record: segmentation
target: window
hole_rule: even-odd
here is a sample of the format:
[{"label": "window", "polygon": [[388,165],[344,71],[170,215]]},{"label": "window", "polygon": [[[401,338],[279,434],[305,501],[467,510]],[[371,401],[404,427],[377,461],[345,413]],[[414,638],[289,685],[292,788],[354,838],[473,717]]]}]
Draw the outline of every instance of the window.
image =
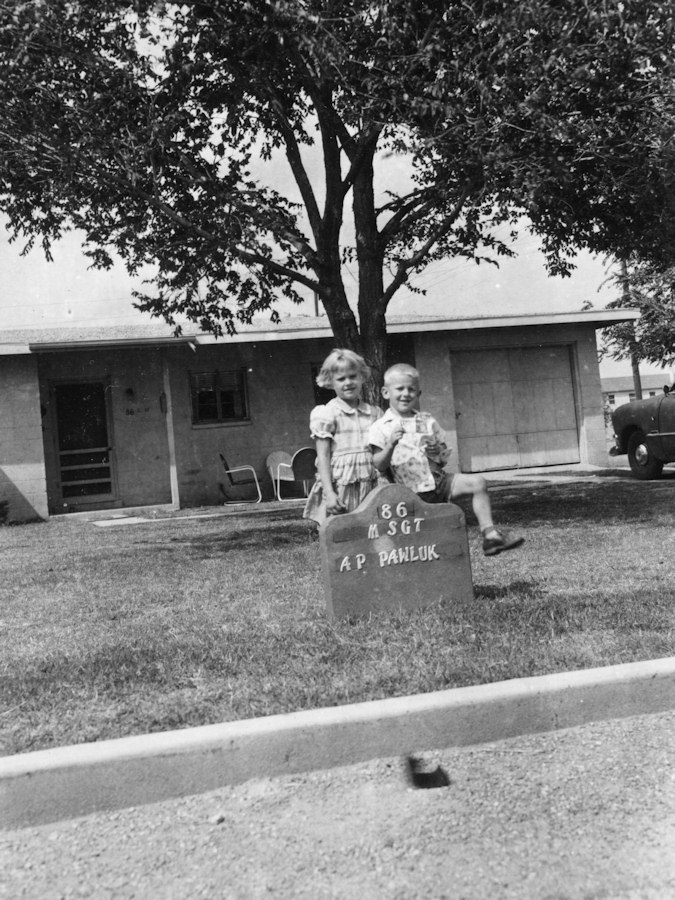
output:
[{"label": "window", "polygon": [[634,401],[636,397],[636,395],[634,391],[630,391],[632,392],[629,392],[628,397],[629,401]]},{"label": "window", "polygon": [[242,421],[249,418],[247,397],[245,368],[233,371],[223,372],[192,373],[190,377],[192,408],[192,424],[211,424],[225,422]]},{"label": "window", "polygon": [[610,406],[614,406],[615,404],[615,395],[612,393],[608,393],[607,396],[607,401]]},{"label": "window", "polygon": [[649,398],[650,397],[654,397],[657,396],[657,391],[652,391],[651,389],[648,393]]}]

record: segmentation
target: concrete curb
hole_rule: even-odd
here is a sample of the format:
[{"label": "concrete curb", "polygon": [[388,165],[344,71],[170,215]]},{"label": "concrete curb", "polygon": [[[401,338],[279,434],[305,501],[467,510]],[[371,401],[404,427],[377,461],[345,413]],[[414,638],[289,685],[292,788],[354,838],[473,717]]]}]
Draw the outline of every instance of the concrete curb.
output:
[{"label": "concrete curb", "polygon": [[675,707],[675,657],[643,662],[521,679],[412,696],[321,709],[65,747],[0,758],[0,827],[12,828],[37,825],[96,812],[149,803],[205,791],[251,779],[347,765],[374,758],[394,756],[408,752],[476,744],[532,733],[560,729],[600,720],[663,711]]}]

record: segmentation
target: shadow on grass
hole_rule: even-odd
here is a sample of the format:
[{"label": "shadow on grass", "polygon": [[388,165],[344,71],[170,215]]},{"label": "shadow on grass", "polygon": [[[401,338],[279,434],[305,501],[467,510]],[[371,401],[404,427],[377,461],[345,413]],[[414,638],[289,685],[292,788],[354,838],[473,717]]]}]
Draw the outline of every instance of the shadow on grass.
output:
[{"label": "shadow on grass", "polygon": [[[609,468],[593,472],[592,477],[604,478],[609,477],[613,477],[626,478],[634,482],[636,481],[635,477],[630,469],[615,469]],[[675,480],[675,467],[668,467],[668,465],[664,469],[660,478],[655,480],[664,482],[670,480]]]},{"label": "shadow on grass", "polygon": [[490,601],[499,600],[516,595],[522,599],[539,599],[543,597],[546,592],[541,582],[535,581],[522,581],[518,580],[504,585],[474,585],[474,596],[476,600],[483,600]]},{"label": "shadow on grass", "polygon": [[[645,521],[655,522],[659,516],[672,516],[674,477],[652,481],[641,482],[634,479],[618,482],[583,482],[568,484],[533,483],[516,487],[506,487],[490,492],[495,522],[522,526],[547,524],[560,525],[584,522],[591,524],[614,525]],[[462,499],[457,503],[465,512],[468,524],[475,524],[470,501]]]},{"label": "shadow on grass", "polygon": [[140,542],[153,552],[158,549],[168,553],[189,550],[195,552],[202,559],[212,558],[230,552],[253,550],[272,550],[286,547],[307,545],[317,541],[317,532],[313,525],[303,520],[295,521],[284,520],[242,529],[212,531],[198,536],[174,537],[159,542],[149,541]]},{"label": "shadow on grass", "polygon": [[[503,486],[493,483],[494,490],[490,492],[495,522],[509,526],[569,525],[581,523],[615,525],[648,520],[654,522],[655,517],[672,515],[673,491],[675,484],[675,471],[668,471],[661,479],[641,482],[629,475],[620,481],[604,481],[595,474],[585,481],[559,484],[543,482],[524,483]],[[159,542],[163,545],[199,549],[211,548],[212,553],[254,549],[262,546],[271,548],[302,544],[318,537],[316,526],[307,520],[274,514],[243,525],[241,519],[236,520],[237,527],[228,532],[227,519],[217,529],[199,536],[176,537]],[[469,497],[453,501],[464,511],[469,528],[477,525]],[[608,469],[606,475],[617,474]]]}]

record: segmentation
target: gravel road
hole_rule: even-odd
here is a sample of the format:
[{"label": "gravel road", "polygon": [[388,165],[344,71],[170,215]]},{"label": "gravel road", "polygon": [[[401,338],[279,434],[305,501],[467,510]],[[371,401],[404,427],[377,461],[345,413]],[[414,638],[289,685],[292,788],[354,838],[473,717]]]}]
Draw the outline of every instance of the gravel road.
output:
[{"label": "gravel road", "polygon": [[48,900],[59,898],[254,898],[313,898],[493,900],[601,900],[670,900],[675,897],[675,714],[671,713],[639,717],[425,755],[445,768],[452,781],[448,787],[419,791],[408,786],[401,759],[386,759],[325,772],[258,781],[197,796],[34,828],[0,833],[0,898]]}]

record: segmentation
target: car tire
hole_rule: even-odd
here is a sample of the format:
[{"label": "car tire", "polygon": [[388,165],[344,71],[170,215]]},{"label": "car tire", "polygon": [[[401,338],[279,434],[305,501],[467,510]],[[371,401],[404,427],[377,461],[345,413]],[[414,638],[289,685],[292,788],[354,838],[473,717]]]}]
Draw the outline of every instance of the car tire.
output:
[{"label": "car tire", "polygon": [[641,431],[636,431],[629,437],[627,448],[628,459],[632,472],[638,479],[645,480],[654,479],[659,477],[663,468],[663,462],[655,458],[647,445],[645,436]]}]

